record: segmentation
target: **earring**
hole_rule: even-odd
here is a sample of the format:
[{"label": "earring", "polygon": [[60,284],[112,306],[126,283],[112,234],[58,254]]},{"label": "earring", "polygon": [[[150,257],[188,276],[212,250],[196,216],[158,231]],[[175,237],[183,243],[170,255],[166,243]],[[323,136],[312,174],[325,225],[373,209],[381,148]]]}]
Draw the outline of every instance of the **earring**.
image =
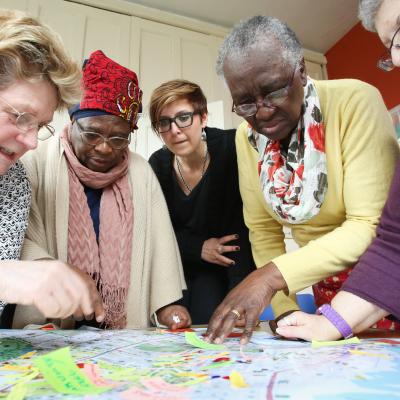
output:
[{"label": "earring", "polygon": [[203,127],[202,129],[201,138],[202,141],[206,141],[207,140],[207,136],[205,131]]}]

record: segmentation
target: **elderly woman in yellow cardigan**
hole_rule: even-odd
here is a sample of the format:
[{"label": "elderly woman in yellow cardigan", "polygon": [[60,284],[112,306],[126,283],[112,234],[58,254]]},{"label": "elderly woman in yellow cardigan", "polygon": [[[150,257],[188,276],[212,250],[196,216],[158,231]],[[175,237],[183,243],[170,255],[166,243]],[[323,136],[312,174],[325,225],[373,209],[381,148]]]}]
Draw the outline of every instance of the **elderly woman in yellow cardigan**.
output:
[{"label": "elderly woman in yellow cardigan", "polygon": [[[292,294],[352,267],[372,241],[387,195],[399,151],[395,138],[391,121],[379,92],[371,86],[357,80],[313,81],[307,75],[300,44],[293,31],[285,24],[273,17],[259,16],[242,22],[233,29],[220,48],[216,69],[225,78],[233,99],[233,111],[247,120],[239,128],[236,136],[240,186],[244,207],[245,221],[249,228],[253,253],[258,269],[227,295],[212,317],[208,331],[208,340],[218,342],[224,340],[238,317],[244,317],[246,321],[242,342],[247,343],[259,315],[279,289]],[[317,286],[320,301],[326,302],[325,297],[333,296],[336,282],[341,280],[340,275]],[[294,238],[301,248],[291,253],[285,253],[283,226],[290,227]],[[296,307],[280,295],[275,298],[275,312],[279,315]]]}]

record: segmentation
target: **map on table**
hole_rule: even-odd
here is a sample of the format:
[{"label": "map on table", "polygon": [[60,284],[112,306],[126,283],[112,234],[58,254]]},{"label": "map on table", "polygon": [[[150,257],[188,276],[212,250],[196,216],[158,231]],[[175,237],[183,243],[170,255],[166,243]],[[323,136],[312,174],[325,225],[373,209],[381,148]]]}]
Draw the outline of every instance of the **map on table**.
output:
[{"label": "map on table", "polygon": [[[346,399],[357,400],[380,399],[398,399],[400,395],[400,339],[369,339],[353,344],[313,348],[309,342],[278,340],[264,332],[255,332],[250,343],[241,350],[237,338],[228,339],[222,348],[205,349],[191,346],[185,339],[185,333],[171,333],[164,331],[127,330],[113,331],[89,330],[64,331],[16,330],[0,330],[0,397],[12,399],[58,399],[62,398],[175,400],[196,399],[222,400],[229,399],[314,399],[321,400]],[[199,339],[204,330],[196,329]]]}]

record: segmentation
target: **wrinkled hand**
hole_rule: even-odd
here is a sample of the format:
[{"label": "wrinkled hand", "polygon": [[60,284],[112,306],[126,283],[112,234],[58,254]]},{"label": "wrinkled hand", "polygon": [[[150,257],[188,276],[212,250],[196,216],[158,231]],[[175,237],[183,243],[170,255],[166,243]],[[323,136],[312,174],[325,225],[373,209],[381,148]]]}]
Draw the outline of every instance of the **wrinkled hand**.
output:
[{"label": "wrinkled hand", "polygon": [[290,338],[298,338],[309,341],[314,340],[324,341],[329,340],[336,340],[341,337],[340,333],[328,319],[322,315],[308,314],[300,311],[296,311],[278,321],[276,331],[279,335]]},{"label": "wrinkled hand", "polygon": [[72,265],[68,265],[72,270],[78,274],[85,283],[89,291],[90,298],[92,299],[93,305],[93,312],[89,314],[85,313],[82,307],[78,307],[73,314],[73,318],[77,321],[85,320],[90,321],[95,318],[97,322],[103,322],[105,314],[101,297],[92,278],[84,272],[78,268]]},{"label": "wrinkled hand", "polygon": [[[277,268],[272,262],[266,266],[258,269],[247,276],[240,284],[230,291],[224,300],[218,307],[211,318],[206,334],[206,342],[222,343],[232,330],[235,325],[236,320],[244,317],[245,321],[245,325],[240,343],[245,344],[250,340],[252,333],[258,322],[258,317],[264,309],[270,302],[277,290],[282,288],[286,285],[281,274]],[[239,317],[231,310],[235,310],[241,315]]]},{"label": "wrinkled hand", "polygon": [[188,311],[185,307],[178,305],[169,305],[160,309],[156,312],[159,323],[166,326],[172,330],[180,329],[190,327],[191,323],[191,319],[190,315]]},{"label": "wrinkled hand", "polygon": [[231,259],[222,255],[223,253],[240,251],[240,247],[233,245],[227,245],[225,244],[234,240],[238,239],[238,235],[233,234],[217,238],[211,238],[205,241],[204,242],[202,247],[201,256],[202,260],[211,263],[227,267],[235,265],[235,262]]},{"label": "wrinkled hand", "polygon": [[97,321],[101,322],[104,318],[104,311],[101,298],[92,279],[82,272],[60,261],[9,261],[0,263],[2,274],[0,285],[0,298],[7,302],[25,305],[33,305],[47,318],[65,318],[80,310],[85,315],[95,314]]}]

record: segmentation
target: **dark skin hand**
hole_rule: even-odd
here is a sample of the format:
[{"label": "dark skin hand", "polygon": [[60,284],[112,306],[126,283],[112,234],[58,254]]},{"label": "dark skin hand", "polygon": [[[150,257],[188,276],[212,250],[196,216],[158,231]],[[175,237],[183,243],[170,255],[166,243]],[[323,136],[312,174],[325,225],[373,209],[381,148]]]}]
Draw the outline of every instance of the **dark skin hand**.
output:
[{"label": "dark skin hand", "polygon": [[[185,307],[178,305],[167,305],[157,311],[157,318],[160,324],[167,326],[171,330],[181,329],[190,327],[191,323],[191,319],[190,315],[188,311]],[[179,322],[174,321],[174,316],[179,318]]]},{"label": "dark skin hand", "polygon": [[270,304],[272,298],[278,290],[285,289],[287,285],[282,275],[274,263],[270,263],[265,266],[258,269],[247,276],[241,283],[231,290],[223,301],[218,307],[211,318],[208,327],[205,340],[211,343],[221,344],[231,332],[234,327],[238,317],[232,310],[236,310],[245,321],[244,329],[240,341],[241,345],[247,344],[251,337],[254,330],[257,325],[259,316],[266,306]]}]

